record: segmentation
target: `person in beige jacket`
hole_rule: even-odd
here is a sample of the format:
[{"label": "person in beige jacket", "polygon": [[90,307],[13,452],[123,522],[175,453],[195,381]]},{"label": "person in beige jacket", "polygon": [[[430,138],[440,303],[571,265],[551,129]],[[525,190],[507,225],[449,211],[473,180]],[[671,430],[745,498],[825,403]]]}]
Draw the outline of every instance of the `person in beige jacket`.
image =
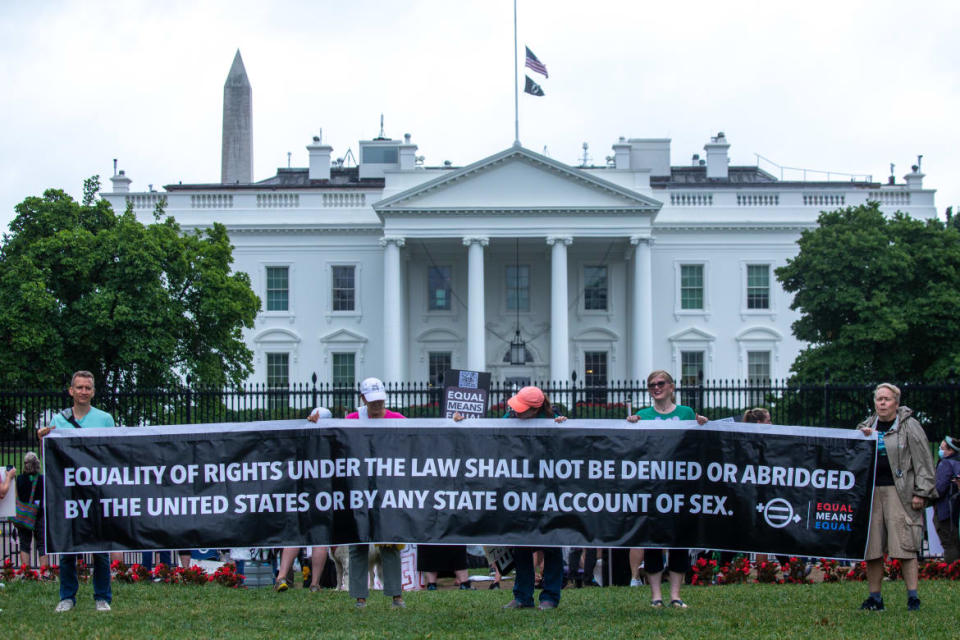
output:
[{"label": "person in beige jacket", "polygon": [[856,427],[868,436],[876,432],[878,437],[877,460],[871,522],[866,552],[867,574],[870,596],[861,604],[861,609],[879,611],[885,609],[881,594],[884,554],[900,560],[907,593],[907,610],[919,610],[917,554],[922,544],[924,510],[928,502],[936,498],[934,465],[926,435],[910,408],[900,405],[900,389],[893,384],[881,383],[874,391],[875,413]]}]

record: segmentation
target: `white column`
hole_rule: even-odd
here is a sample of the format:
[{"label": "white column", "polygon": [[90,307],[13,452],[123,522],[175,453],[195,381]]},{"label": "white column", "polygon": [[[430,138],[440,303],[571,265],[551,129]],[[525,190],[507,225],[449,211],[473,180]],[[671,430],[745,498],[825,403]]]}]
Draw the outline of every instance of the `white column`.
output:
[{"label": "white column", "polygon": [[401,300],[402,283],[401,278],[400,249],[406,243],[403,237],[385,237],[379,240],[384,249],[383,300],[383,316],[382,320],[384,329],[383,370],[380,374],[384,382],[402,383],[405,379],[403,361],[403,346],[405,342],[401,333],[402,324],[400,315],[402,307]]},{"label": "white column", "polygon": [[464,237],[462,243],[468,247],[468,290],[467,333],[467,366],[468,370],[482,371],[486,369],[485,329],[484,250],[490,240],[486,237]]},{"label": "white column", "polygon": [[569,339],[567,248],[573,241],[570,236],[547,236],[546,243],[552,246],[551,265],[551,306],[550,371],[551,381],[566,381],[570,378]]},{"label": "white column", "polygon": [[654,239],[644,236],[631,236],[630,243],[635,245],[632,302],[631,367],[631,379],[642,380],[654,369],[653,358],[652,267],[651,246]]}]

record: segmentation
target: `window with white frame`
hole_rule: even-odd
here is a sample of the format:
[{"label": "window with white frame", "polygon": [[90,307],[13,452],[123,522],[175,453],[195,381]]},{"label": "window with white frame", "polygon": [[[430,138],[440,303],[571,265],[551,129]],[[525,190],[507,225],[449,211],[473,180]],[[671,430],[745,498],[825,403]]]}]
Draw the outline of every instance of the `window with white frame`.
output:
[{"label": "window with white frame", "polygon": [[605,351],[584,351],[584,384],[586,388],[586,398],[587,402],[597,402],[602,403],[606,402],[606,388],[608,380],[608,353]]},{"label": "window with white frame", "polygon": [[266,311],[289,311],[289,267],[285,266],[268,266],[266,269]]},{"label": "window with white frame", "polygon": [[508,265],[506,268],[506,309],[509,311],[518,311],[526,312],[530,310],[530,267],[527,265]]},{"label": "window with white frame", "polygon": [[697,386],[701,384],[704,368],[704,353],[701,349],[694,351],[681,351],[680,386],[682,388]]},{"label": "window with white frame", "polygon": [[771,353],[768,351],[747,351],[747,372],[748,380],[751,385],[769,385],[771,377]]},{"label": "window with white frame", "polygon": [[355,370],[355,353],[351,352],[340,352],[332,354],[332,383],[334,387],[353,387],[356,381]]},{"label": "window with white frame", "polygon": [[447,311],[451,309],[451,267],[447,266],[432,266],[428,268],[428,309],[432,311],[437,310]]},{"label": "window with white frame", "polygon": [[608,272],[606,266],[603,265],[599,266],[584,266],[584,309],[589,310],[606,311],[608,308]]},{"label": "window with white frame", "polygon": [[289,387],[289,353],[267,352],[266,357],[267,370],[266,373],[266,381],[267,387],[272,389],[281,388],[285,389]]},{"label": "window with white frame", "polygon": [[429,352],[428,357],[428,379],[431,386],[441,386],[443,383],[443,377],[444,373],[452,368],[452,353],[447,350],[442,352]]},{"label": "window with white frame", "polygon": [[332,276],[332,311],[356,311],[356,267],[352,265],[333,265],[331,270]]},{"label": "window with white frame", "polygon": [[680,310],[700,310],[704,309],[704,264],[682,264],[680,268]]},{"label": "window with white frame", "polygon": [[748,264],[746,267],[746,309],[770,309],[770,265],[766,264]]}]

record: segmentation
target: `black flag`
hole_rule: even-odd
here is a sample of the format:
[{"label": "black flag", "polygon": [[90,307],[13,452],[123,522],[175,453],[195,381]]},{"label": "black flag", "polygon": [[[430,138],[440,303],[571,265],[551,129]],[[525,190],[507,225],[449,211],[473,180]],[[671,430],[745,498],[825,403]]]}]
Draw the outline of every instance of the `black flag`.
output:
[{"label": "black flag", "polygon": [[545,96],[544,92],[540,85],[533,81],[529,76],[525,76],[526,81],[524,91],[529,94],[536,96]]}]

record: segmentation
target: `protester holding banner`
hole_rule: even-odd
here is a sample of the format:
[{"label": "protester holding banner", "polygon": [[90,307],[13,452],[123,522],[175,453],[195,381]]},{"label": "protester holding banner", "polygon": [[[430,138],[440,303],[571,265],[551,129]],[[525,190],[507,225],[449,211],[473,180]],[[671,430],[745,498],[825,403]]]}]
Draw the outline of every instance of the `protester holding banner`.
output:
[{"label": "protester holding banner", "polygon": [[[346,419],[406,419],[402,414],[386,409],[386,392],[382,381],[373,377],[362,380],[360,387],[362,406],[356,411],[345,416]],[[392,596],[392,606],[398,608],[406,608],[402,596],[402,570],[400,554],[402,545],[378,545],[383,572],[382,580],[384,596]],[[365,608],[369,590],[367,566],[369,562],[369,544],[349,546],[349,589],[351,597],[356,598],[356,608]]]},{"label": "protester holding banner", "polygon": [[[627,417],[628,422],[635,423],[641,420],[694,420],[701,425],[709,421],[706,417],[698,415],[691,407],[675,404],[675,382],[670,374],[663,370],[656,370],[649,374],[647,379],[648,393],[654,401],[654,405],[637,411],[635,415]],[[689,551],[685,549],[669,549],[668,561],[670,593],[670,606],[677,608],[687,608],[687,604],[680,598],[680,587],[690,566]],[[646,549],[644,555],[644,566],[651,588],[651,607],[664,607],[661,585],[664,567],[663,549]]]},{"label": "protester holding banner", "polygon": [[939,496],[934,506],[934,525],[944,550],[944,559],[948,564],[960,559],[960,539],[958,539],[958,518],[960,518],[960,492],[953,480],[960,477],[960,441],[947,435],[940,445],[938,452],[940,459],[936,467],[935,486]]},{"label": "protester holding banner", "polygon": [[[55,415],[50,426],[39,429],[38,436],[42,438],[53,429],[98,428],[111,428],[116,425],[111,415],[91,405],[95,392],[94,378],[91,372],[82,370],[74,373],[68,391],[73,401],[73,406]],[[93,578],[95,606],[97,611],[111,611],[112,596],[110,568],[110,560],[107,553],[94,553],[93,558],[94,565]],[[74,608],[79,587],[76,570],[76,554],[63,554],[60,563],[60,600],[54,612],[65,612]]]},{"label": "protester holding banner", "polygon": [[870,593],[860,609],[880,611],[885,610],[881,594],[885,554],[900,560],[903,577],[907,590],[907,610],[919,610],[917,554],[922,544],[924,510],[928,500],[937,498],[933,464],[925,432],[908,407],[900,405],[900,389],[893,384],[881,383],[874,391],[875,413],[857,426],[866,436],[877,432],[877,464],[871,521],[866,553],[867,576]]},{"label": "protester holding banner", "polygon": [[[557,423],[562,423],[567,419],[558,412],[541,389],[529,386],[521,389],[507,401],[509,409],[503,417],[519,419],[551,418]],[[512,547],[511,551],[515,560],[516,572],[513,592],[514,598],[504,609],[532,608],[534,604],[533,596],[535,585],[533,555],[534,547]],[[544,562],[542,588],[539,604],[541,610],[555,609],[559,604],[561,591],[563,584],[563,564],[562,547],[543,547]]]}]

